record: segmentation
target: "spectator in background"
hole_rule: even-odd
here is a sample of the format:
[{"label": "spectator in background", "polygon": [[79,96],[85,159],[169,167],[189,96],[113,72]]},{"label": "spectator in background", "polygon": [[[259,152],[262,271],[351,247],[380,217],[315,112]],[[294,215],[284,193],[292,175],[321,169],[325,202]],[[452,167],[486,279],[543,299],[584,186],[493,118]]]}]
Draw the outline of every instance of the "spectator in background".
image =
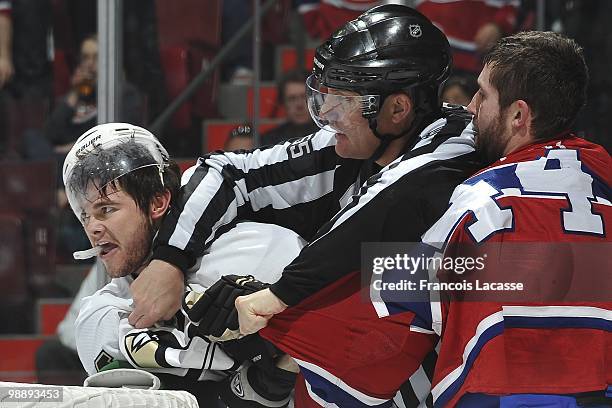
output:
[{"label": "spectator in background", "polygon": [[254,148],[252,127],[249,123],[245,123],[236,127],[230,132],[229,137],[225,142],[223,150],[225,151],[246,150],[250,150]]},{"label": "spectator in background", "polygon": [[[122,3],[123,41],[123,50],[124,66],[127,80],[138,88],[141,93],[147,95],[146,120],[151,121],[159,115],[168,102],[165,87],[159,85],[165,82],[160,59],[158,37],[158,26],[155,5],[155,0],[131,0]],[[66,45],[74,54],[83,39],[90,35],[92,28],[97,26],[97,0],[64,0],[69,20],[72,41],[69,41]]]},{"label": "spectator in background", "polygon": [[383,2],[379,0],[295,0],[294,3],[304,22],[304,25],[310,37],[318,41],[322,41],[331,36],[332,33],[347,22],[352,20],[365,11]]},{"label": "spectator in background", "polygon": [[[96,125],[97,121],[97,94],[98,62],[98,43],[96,35],[90,35],[82,41],[80,51],[79,62],[71,78],[71,89],[57,103],[46,124],[44,135],[36,130],[30,129],[25,136],[25,154],[27,158],[35,160],[46,160],[55,157],[58,161],[58,174],[61,175],[61,166],[66,154],[80,135],[88,129]],[[142,109],[142,98],[134,86],[124,81],[122,85],[122,92],[120,119],[134,123],[141,123]],[[62,185],[60,179],[58,185]]]},{"label": "spectator in background", "polygon": [[10,159],[19,159],[21,155],[20,149],[24,130],[30,127],[41,127],[47,114],[51,93],[52,73],[48,53],[48,46],[51,9],[50,0],[22,0],[18,1],[0,0],[0,134],[3,156]]},{"label": "spectator in background", "polygon": [[[517,9],[520,2],[516,0],[498,0],[494,1],[480,0],[449,0],[444,2],[429,0],[417,0],[416,5],[417,9],[426,16],[437,26],[442,30],[447,37],[451,46],[453,54],[453,64],[455,71],[463,71],[478,74],[482,68],[482,55],[503,36],[512,33],[515,29]],[[462,15],[466,18],[457,18]]]},{"label": "spectator in background", "polygon": [[309,74],[307,72],[299,70],[293,70],[286,73],[279,82],[278,89],[278,103],[284,107],[286,114],[286,122],[262,135],[262,143],[264,145],[281,143],[291,138],[301,137],[315,132],[318,128],[311,119],[308,109],[306,99],[305,81]]},{"label": "spectator in background", "polygon": [[[82,41],[80,51],[79,62],[71,78],[71,88],[57,103],[47,122],[44,133],[37,129],[28,129],[24,135],[24,154],[28,160],[55,160],[57,164],[57,201],[60,209],[58,235],[58,256],[72,262],[72,253],[82,247],[87,241],[80,225],[67,206],[67,202],[61,181],[62,165],[66,155],[78,137],[97,123],[98,42],[96,35],[90,35]],[[119,116],[120,120],[140,124],[143,110],[141,97],[137,89],[132,85],[124,81],[122,87],[121,109]]]},{"label": "spectator in background", "polygon": [[[11,46],[12,40],[11,1],[0,0],[0,134],[4,135],[8,134],[8,115],[6,103],[6,90],[5,86],[13,75],[14,71]],[[0,146],[1,149],[5,146]]]},{"label": "spectator in background", "polygon": [[[79,62],[71,79],[71,89],[60,101],[51,115],[46,127],[46,135],[49,141],[53,144],[55,152],[65,155],[79,136],[88,129],[96,125],[97,121],[97,97],[96,93],[98,72],[98,43],[96,35],[90,35],[82,41],[80,51]],[[130,123],[141,123],[142,109],[142,100],[136,88],[132,85],[124,81],[122,85],[123,90],[120,119]]]},{"label": "spectator in background", "polygon": [[[123,59],[126,77],[129,82],[138,88],[141,94],[147,95],[146,118],[149,122],[155,119],[168,104],[168,95],[166,95],[165,79],[160,60],[157,21],[155,6],[155,0],[130,0],[123,3],[123,22]],[[78,52],[81,41],[90,35],[97,22],[97,0],[63,0],[66,4],[66,12],[69,18],[68,23],[71,29],[69,39],[63,46],[72,55]]]},{"label": "spectator in background", "polygon": [[443,102],[457,105],[466,106],[470,103],[474,95],[478,90],[477,80],[475,76],[468,74],[460,75],[462,74],[457,74],[450,77],[445,84],[443,89],[441,98]]},{"label": "spectator in background", "polygon": [[[287,43],[287,31],[289,23],[290,1],[277,1],[261,19],[261,41],[260,80],[272,80],[274,76],[274,65],[275,45]],[[247,86],[251,85],[254,79],[253,62],[253,38],[252,31],[243,37],[233,49],[229,51],[221,69],[223,81],[227,81],[234,85],[240,85]],[[224,45],[238,32],[253,15],[253,2],[241,0],[223,0],[222,5],[221,40]]]},{"label": "spectator in background", "polygon": [[10,80],[13,75],[14,70],[13,66],[11,46],[12,42],[12,23],[10,13],[11,10],[9,1],[0,1],[0,89],[2,89],[6,83]]},{"label": "spectator in background", "polygon": [[98,44],[95,36],[90,36],[83,41],[80,49],[79,62],[70,80],[70,90],[58,103],[47,124],[46,134],[49,140],[53,144],[55,152],[64,154],[69,151],[73,143],[84,130],[91,127],[92,121],[94,125],[97,116],[96,95],[95,89],[97,80],[97,66]]}]

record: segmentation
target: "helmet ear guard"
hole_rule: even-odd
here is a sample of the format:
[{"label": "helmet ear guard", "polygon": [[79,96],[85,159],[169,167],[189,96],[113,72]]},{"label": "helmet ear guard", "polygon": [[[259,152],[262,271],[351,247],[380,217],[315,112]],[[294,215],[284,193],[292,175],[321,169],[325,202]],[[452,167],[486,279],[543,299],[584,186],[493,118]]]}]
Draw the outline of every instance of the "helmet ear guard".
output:
[{"label": "helmet ear guard", "polygon": [[362,102],[362,116],[367,119],[374,118],[378,115],[379,110],[385,100],[379,95],[367,95],[365,99]]}]

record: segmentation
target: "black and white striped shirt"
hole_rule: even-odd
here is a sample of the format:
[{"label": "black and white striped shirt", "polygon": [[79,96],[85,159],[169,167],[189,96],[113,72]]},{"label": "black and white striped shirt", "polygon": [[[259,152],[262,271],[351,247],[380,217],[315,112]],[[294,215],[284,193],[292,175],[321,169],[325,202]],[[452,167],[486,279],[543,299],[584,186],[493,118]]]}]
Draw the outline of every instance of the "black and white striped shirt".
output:
[{"label": "black and white striped shirt", "polygon": [[310,136],[292,140],[282,144],[241,153],[213,153],[200,159],[198,165],[185,172],[180,205],[168,214],[156,240],[154,258],[167,261],[185,269],[221,234],[231,228],[237,220],[249,220],[276,224],[292,229],[310,242],[293,262],[286,267],[282,278],[270,288],[286,304],[293,305],[332,282],[360,268],[360,250],[362,242],[418,241],[423,233],[444,213],[453,188],[479,168],[474,152],[469,113],[454,110],[423,130],[415,147],[360,185],[359,171],[364,161],[340,158],[335,151],[335,135],[324,129]]}]

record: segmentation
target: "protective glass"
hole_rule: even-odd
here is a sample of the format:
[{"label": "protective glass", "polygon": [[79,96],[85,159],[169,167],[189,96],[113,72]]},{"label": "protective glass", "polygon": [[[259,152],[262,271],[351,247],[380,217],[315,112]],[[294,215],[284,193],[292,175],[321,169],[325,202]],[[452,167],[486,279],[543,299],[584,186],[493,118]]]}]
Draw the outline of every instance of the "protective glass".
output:
[{"label": "protective glass", "polygon": [[360,117],[376,113],[380,97],[377,95],[342,95],[338,94],[339,91],[328,87],[322,84],[314,74],[308,77],[306,84],[308,107],[311,116],[314,122],[321,128],[327,128],[340,133],[344,133],[351,123]]},{"label": "protective glass", "polygon": [[65,176],[66,192],[68,200],[77,217],[81,219],[87,202],[93,202],[101,196],[108,195],[107,186],[114,181],[125,175],[142,168],[154,166],[158,167],[163,185],[163,171],[168,164],[159,151],[158,146],[153,140],[136,135],[123,138],[108,139],[98,144],[91,144],[84,152],[76,153],[76,161]]}]

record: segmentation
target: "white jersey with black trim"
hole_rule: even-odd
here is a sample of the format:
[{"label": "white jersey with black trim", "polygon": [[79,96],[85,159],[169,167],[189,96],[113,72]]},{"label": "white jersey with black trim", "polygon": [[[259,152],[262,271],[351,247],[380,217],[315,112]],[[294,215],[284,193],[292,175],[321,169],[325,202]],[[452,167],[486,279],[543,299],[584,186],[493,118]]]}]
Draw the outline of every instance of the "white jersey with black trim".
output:
[{"label": "white jersey with black trim", "polygon": [[[136,329],[128,323],[128,317],[132,310],[132,301],[129,287],[134,278],[130,276],[115,279],[91,296],[84,298],[80,312],[75,324],[78,355],[89,375],[96,372],[106,365],[116,360],[127,361],[132,365],[149,371],[185,376],[192,370],[199,370],[199,380],[218,379],[224,376],[223,371],[233,368],[235,361],[225,354],[218,344],[188,332],[186,316],[173,322],[144,329]],[[251,274],[261,281],[273,282],[279,279],[282,270],[299,252],[305,242],[296,234],[289,230],[273,225],[244,222],[237,225],[213,243],[191,272],[187,274],[188,290],[202,292],[223,276],[229,274],[243,275]]]}]

